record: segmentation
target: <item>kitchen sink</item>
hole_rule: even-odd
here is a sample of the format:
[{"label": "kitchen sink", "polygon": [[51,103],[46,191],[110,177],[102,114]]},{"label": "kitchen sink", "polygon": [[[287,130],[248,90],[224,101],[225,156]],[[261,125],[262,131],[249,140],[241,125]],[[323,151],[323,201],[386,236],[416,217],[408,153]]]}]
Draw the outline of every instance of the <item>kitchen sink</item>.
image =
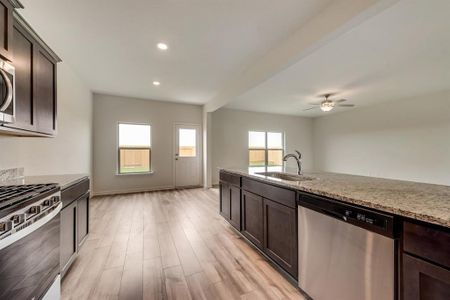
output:
[{"label": "kitchen sink", "polygon": [[294,174],[279,172],[260,172],[255,174],[260,175],[289,181],[308,181],[316,179],[317,178],[302,175],[298,175]]}]

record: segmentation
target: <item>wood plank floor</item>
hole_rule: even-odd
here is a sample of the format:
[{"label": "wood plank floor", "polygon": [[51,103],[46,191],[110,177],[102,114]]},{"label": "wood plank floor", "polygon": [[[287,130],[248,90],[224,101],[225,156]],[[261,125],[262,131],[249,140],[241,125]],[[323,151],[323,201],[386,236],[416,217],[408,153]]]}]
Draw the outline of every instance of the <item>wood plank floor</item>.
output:
[{"label": "wood plank floor", "polygon": [[64,279],[62,285],[62,299],[245,299],[303,299],[302,295],[287,281],[258,253],[245,242],[218,213],[219,199],[218,189],[190,189],[177,191],[154,192],[93,198],[90,207],[90,234],[73,265]]}]

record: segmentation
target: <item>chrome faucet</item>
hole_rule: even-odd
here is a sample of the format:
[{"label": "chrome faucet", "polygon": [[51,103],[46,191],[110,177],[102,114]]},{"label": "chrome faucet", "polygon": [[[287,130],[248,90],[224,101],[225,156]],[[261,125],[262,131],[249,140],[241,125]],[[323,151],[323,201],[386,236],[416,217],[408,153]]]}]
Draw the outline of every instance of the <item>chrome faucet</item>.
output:
[{"label": "chrome faucet", "polygon": [[287,154],[283,157],[283,161],[286,162],[288,158],[292,158],[291,157],[295,159],[297,163],[298,168],[297,173],[298,175],[302,175],[302,169],[301,160],[302,156],[300,152],[297,150],[295,150],[295,151],[297,155],[293,154]]}]

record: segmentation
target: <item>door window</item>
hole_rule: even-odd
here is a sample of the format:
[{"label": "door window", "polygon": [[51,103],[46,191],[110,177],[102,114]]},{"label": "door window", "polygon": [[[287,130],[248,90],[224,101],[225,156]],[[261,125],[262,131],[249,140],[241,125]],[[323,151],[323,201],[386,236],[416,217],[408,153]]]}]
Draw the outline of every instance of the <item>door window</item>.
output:
[{"label": "door window", "polygon": [[179,157],[195,157],[197,156],[196,141],[196,129],[179,129],[178,139],[178,153]]}]

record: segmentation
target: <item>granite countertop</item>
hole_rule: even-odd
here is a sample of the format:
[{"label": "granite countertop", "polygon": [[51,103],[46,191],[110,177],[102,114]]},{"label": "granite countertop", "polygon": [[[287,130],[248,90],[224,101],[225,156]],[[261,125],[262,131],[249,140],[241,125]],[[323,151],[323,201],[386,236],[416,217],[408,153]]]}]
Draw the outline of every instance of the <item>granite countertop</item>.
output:
[{"label": "granite countertop", "polygon": [[[273,184],[335,199],[345,202],[379,210],[390,213],[443,226],[450,228],[450,186],[439,185],[361,176],[350,175],[334,173],[316,172],[308,172],[303,175],[315,178],[314,180],[304,181],[288,181],[255,174],[245,170],[229,168],[221,168],[225,171],[253,178]],[[287,169],[288,173],[296,174],[294,171]]]},{"label": "granite countertop", "polygon": [[63,190],[79,182],[88,177],[88,175],[84,174],[62,174],[60,175],[53,175],[31,176],[26,176],[22,178],[18,179],[14,179],[0,182],[0,186],[10,185],[33,184],[40,184],[55,183],[59,185],[62,191]]}]

